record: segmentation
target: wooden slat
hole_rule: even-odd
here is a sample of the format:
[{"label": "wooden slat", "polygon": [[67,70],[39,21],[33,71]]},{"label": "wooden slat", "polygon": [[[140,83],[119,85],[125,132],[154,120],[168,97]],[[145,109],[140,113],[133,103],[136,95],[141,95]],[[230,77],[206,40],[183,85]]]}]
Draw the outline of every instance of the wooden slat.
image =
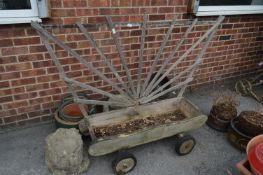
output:
[{"label": "wooden slat", "polygon": [[35,22],[31,22],[31,26],[33,27],[39,32],[46,37],[54,42],[62,48],[68,52],[74,57],[81,63],[85,65],[88,68],[94,73],[97,75],[103,80],[108,83],[116,90],[121,94],[124,96],[122,97],[128,99],[126,100],[131,100],[123,90],[117,86],[110,80],[94,67],[92,63],[90,63],[85,60],[76,52],[62,42],[58,39],[50,34],[47,30],[43,29],[39,24]]},{"label": "wooden slat", "polygon": [[152,88],[156,87],[166,76],[168,76],[169,73],[176,68],[179,63],[184,59],[185,59],[188,54],[199,44],[208,36],[215,30],[217,29],[217,28],[223,20],[224,18],[224,16],[220,16],[215,23],[203,36],[199,38],[197,42],[192,45],[176,62],[171,65],[166,71],[155,83]]},{"label": "wooden slat", "polygon": [[102,59],[113,73],[114,75],[117,79],[122,85],[123,87],[126,91],[127,92],[129,92],[129,90],[126,84],[122,79],[116,70],[110,62],[106,56],[103,52],[98,46],[93,37],[85,28],[82,24],[78,22],[77,24],[76,22],[76,24],[83,33],[86,38],[88,39],[91,44],[96,50],[98,52]]},{"label": "wooden slat", "polygon": [[157,54],[156,55],[153,63],[150,68],[150,71],[148,72],[146,80],[145,79],[140,95],[141,93],[141,97],[144,96],[145,96],[145,90],[149,83],[150,79],[152,75],[155,70],[155,68],[157,64],[159,61],[160,55],[162,54],[164,47],[165,47],[168,40],[173,29],[176,22],[176,16],[174,16],[173,20],[170,27],[167,32],[164,39],[161,44],[160,49],[159,49]]},{"label": "wooden slat", "polygon": [[144,48],[145,38],[146,24],[147,20],[147,16],[146,13],[143,17],[143,23],[142,27],[141,40],[140,48],[139,57],[139,62],[137,76],[137,99],[140,95],[141,87],[141,80],[142,68],[144,64],[143,64]]},{"label": "wooden slat", "polygon": [[112,36],[116,46],[116,48],[118,52],[122,65],[123,66],[127,76],[129,85],[130,85],[132,92],[134,97],[136,97],[136,93],[135,88],[133,84],[133,83],[130,72],[127,66],[125,58],[122,50],[118,39],[116,34],[116,30],[113,24],[112,20],[110,16],[106,16],[107,21],[110,29],[111,31]]},{"label": "wooden slat", "polygon": [[[159,77],[168,64],[169,64],[174,57],[175,54],[179,48],[185,40],[187,37],[189,33],[189,31],[190,33],[197,22],[199,20],[196,18],[192,23],[175,47],[174,47],[172,52],[162,65],[161,67],[155,75],[154,77],[148,86],[145,91],[145,95],[147,96],[160,82],[156,82],[157,78],[159,78]],[[156,86],[153,86],[154,85]]]}]

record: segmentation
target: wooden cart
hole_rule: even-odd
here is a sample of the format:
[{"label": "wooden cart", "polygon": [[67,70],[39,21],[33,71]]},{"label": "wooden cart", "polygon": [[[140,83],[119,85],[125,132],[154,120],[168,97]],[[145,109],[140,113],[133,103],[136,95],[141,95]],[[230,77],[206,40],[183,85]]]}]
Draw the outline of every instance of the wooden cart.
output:
[{"label": "wooden cart", "polygon": [[[150,126],[131,133],[122,134],[100,138],[98,138],[94,135],[92,135],[92,144],[90,145],[88,150],[90,155],[95,156],[99,156],[111,153],[116,151],[123,150],[154,141],[173,136],[178,136],[178,138],[175,147],[176,152],[180,155],[189,154],[195,145],[195,139],[189,135],[183,135],[183,133],[199,128],[206,122],[207,116],[203,115],[197,107],[189,101],[183,97],[181,98],[174,98],[136,107],[133,107],[96,114],[82,120],[79,126],[81,132],[86,133],[91,128],[97,128],[103,126],[111,126],[115,124],[123,123],[138,119],[144,119],[150,116],[168,113],[178,110],[182,111],[186,118],[184,119],[157,126]],[[136,164],[136,160],[133,155],[122,151],[113,162],[113,170],[118,174],[120,171],[126,173],[132,170]],[[88,122],[91,126],[87,125]]]},{"label": "wooden cart", "polygon": [[[188,135],[184,137],[183,133],[199,128],[205,123],[207,117],[200,112],[197,107],[184,98],[182,96],[189,82],[193,81],[193,75],[199,65],[202,61],[202,58],[220,23],[225,19],[220,15],[216,21],[199,21],[195,19],[191,21],[182,21],[177,23],[175,15],[172,21],[156,22],[147,21],[147,15],[143,15],[143,23],[125,23],[121,24],[113,23],[110,16],[106,16],[107,24],[114,42],[124,71],[127,79],[120,75],[98,44],[91,33],[87,29],[91,25],[78,23],[71,26],[79,29],[98,53],[116,79],[114,80],[103,73],[91,62],[87,60],[81,55],[58,38],[49,32],[50,26],[43,26],[34,22],[30,23],[38,32],[53,62],[58,69],[60,77],[67,85],[74,98],[74,102],[79,103],[81,111],[85,117],[80,123],[79,128],[84,135],[90,135],[92,139],[92,143],[89,147],[89,153],[93,156],[98,156],[129,148],[176,135],[178,138],[175,149],[179,155],[184,155],[190,152],[193,148],[195,144],[195,139]],[[56,45],[66,51],[87,69],[106,83],[110,85],[118,94],[109,92],[90,85],[89,82],[82,82],[76,79],[67,76],[66,71],[60,62],[53,47],[51,45],[51,41]],[[141,37],[138,68],[135,77],[128,68],[127,62],[119,41],[116,29],[123,25],[126,27],[136,26],[141,28]],[[155,54],[154,59],[146,78],[143,77],[145,37],[147,33],[147,27],[151,27],[154,25],[168,27],[163,40],[157,53]],[[113,162],[113,170],[118,174],[126,173],[132,170],[136,164],[136,158],[131,154],[122,151]],[[162,54],[167,44],[175,26],[186,26],[188,27],[182,37],[172,49],[169,55],[158,70],[156,70]],[[176,55],[180,50],[182,44],[186,42],[189,34],[201,24],[205,24],[207,29],[185,52],[178,57]],[[107,106],[117,106],[122,108],[122,109],[89,116],[84,107],[85,104],[91,104]],[[107,97],[108,101],[100,100],[82,99],[78,97],[77,91],[78,89],[88,90]],[[194,51],[198,53],[190,65],[186,66],[173,76],[168,82],[162,83],[165,78],[173,72],[181,63],[187,59],[189,54]],[[176,91],[177,97],[175,98],[154,102],[164,95]],[[64,26],[56,25],[51,27],[59,28]],[[201,46],[200,50],[194,50],[197,46]],[[107,128],[112,127],[112,132]],[[120,83],[119,84],[114,81],[116,80]],[[131,125],[133,128],[128,129]]]}]

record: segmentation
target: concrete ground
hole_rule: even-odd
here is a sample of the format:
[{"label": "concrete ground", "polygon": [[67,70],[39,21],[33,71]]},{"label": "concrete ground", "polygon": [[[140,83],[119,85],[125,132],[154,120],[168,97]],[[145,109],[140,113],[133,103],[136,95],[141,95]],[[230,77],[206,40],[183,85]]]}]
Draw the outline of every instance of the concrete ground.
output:
[{"label": "concrete ground", "polygon": [[[206,126],[189,133],[195,137],[197,143],[193,151],[189,154],[185,156],[179,156],[175,153],[174,148],[175,138],[165,139],[128,150],[136,156],[137,160],[137,167],[128,175],[215,175],[238,174],[238,172],[235,168],[235,164],[240,160],[245,158],[245,154],[232,147],[227,141],[226,134],[215,131]],[[47,175],[49,172],[44,163],[44,140],[46,136],[55,130],[54,124],[52,123],[34,127],[7,132],[0,135],[0,175]],[[186,94],[186,97],[199,107],[205,114],[208,114],[212,105],[212,99],[210,95],[214,88],[210,86],[206,86],[195,90],[191,93]],[[98,157],[91,157],[91,164],[89,169],[84,175],[112,175],[111,162],[114,157],[114,154]],[[245,110],[252,110],[256,108],[263,107],[253,99],[248,97],[241,97],[238,112]]]}]

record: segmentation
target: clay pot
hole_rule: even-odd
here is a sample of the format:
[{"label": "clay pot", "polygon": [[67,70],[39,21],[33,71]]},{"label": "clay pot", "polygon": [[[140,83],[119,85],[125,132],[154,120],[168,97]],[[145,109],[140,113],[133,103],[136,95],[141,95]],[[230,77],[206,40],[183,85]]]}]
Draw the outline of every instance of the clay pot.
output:
[{"label": "clay pot", "polygon": [[228,134],[227,136],[230,143],[235,147],[242,151],[245,151],[248,143],[248,142],[253,138],[243,133],[236,127],[239,122],[239,118],[237,117],[233,119],[232,118],[228,132]]},{"label": "clay pot", "polygon": [[[73,101],[70,100],[65,102],[59,107],[59,117],[64,120],[66,121],[77,122],[79,121],[84,117],[80,109],[79,104],[73,102]],[[88,111],[89,109],[87,105],[84,105],[85,110]]]},{"label": "clay pot", "polygon": [[244,133],[253,137],[258,135],[263,134],[263,115],[260,114],[260,113],[253,111],[242,111],[239,116],[239,120],[240,120],[237,126],[241,132],[242,131]]},{"label": "clay pot", "polygon": [[228,128],[229,128],[231,119],[236,117],[237,113],[235,106],[225,103],[218,103],[220,104],[213,105],[213,106],[208,117],[207,124],[208,126],[216,130],[223,132],[227,132]]}]

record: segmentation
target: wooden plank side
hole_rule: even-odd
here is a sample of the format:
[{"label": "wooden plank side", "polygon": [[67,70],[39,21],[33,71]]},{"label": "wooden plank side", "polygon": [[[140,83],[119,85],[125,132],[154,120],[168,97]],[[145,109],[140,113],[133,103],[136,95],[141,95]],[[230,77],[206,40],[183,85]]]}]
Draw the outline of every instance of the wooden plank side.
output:
[{"label": "wooden plank side", "polygon": [[89,148],[89,154],[93,156],[99,156],[114,152],[119,150],[131,148],[140,145],[158,140],[176,135],[177,134],[186,132],[199,128],[206,122],[208,116],[202,115],[196,117],[179,121],[175,123],[170,124],[152,128],[147,130],[143,130],[139,132],[127,135],[119,135],[118,137],[93,143]]},{"label": "wooden plank side", "polygon": [[149,104],[132,107],[130,107],[118,110],[111,111],[99,114],[92,115],[88,118],[92,126],[110,125],[112,124],[119,123],[139,118],[140,119],[148,117],[149,115],[156,114],[161,114],[176,110],[176,107],[178,110],[178,106],[177,104],[184,98],[171,98],[173,99],[169,99]]}]

